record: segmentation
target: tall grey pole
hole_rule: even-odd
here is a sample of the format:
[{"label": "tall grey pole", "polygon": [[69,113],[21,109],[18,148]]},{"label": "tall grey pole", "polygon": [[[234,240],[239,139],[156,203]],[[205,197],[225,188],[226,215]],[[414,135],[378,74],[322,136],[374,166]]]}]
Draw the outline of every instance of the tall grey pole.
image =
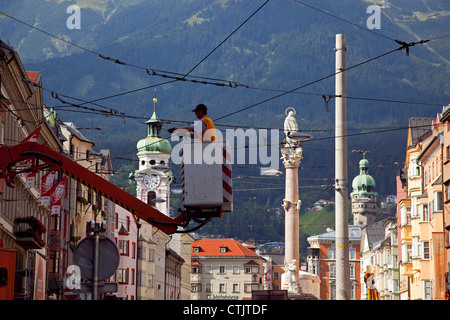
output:
[{"label": "tall grey pole", "polygon": [[346,123],[346,85],[345,68],[346,40],[344,34],[336,34],[336,45],[335,49],[336,61],[335,92],[336,96],[335,105],[335,211],[335,220],[336,238],[335,242],[336,262],[336,300],[348,300],[350,291],[349,270],[348,208],[348,188],[347,165],[347,140],[346,136],[347,132]]},{"label": "tall grey pole", "polygon": [[98,300],[98,291],[99,279],[98,275],[99,269],[99,237],[100,239],[98,228],[96,223],[94,234],[94,258],[93,281],[92,296],[92,300]]}]

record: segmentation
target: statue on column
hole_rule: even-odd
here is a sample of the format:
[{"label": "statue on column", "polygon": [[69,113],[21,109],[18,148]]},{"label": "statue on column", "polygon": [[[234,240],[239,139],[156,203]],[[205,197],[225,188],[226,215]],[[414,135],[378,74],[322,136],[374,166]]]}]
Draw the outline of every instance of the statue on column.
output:
[{"label": "statue on column", "polygon": [[[287,116],[284,122],[284,132],[286,136],[286,145],[292,147],[296,145],[296,141],[288,136],[290,136],[290,135],[298,132],[298,125],[296,120],[294,116],[295,116],[296,112],[294,108],[290,107],[289,107],[284,111]],[[290,110],[289,112],[287,111]]]},{"label": "statue on column", "polygon": [[297,293],[299,292],[299,288],[297,278],[297,272],[298,274],[297,267],[297,263],[295,259],[293,259],[290,263],[286,263],[285,266],[286,270],[285,275],[285,284],[286,284],[288,288],[288,292],[293,293]]}]

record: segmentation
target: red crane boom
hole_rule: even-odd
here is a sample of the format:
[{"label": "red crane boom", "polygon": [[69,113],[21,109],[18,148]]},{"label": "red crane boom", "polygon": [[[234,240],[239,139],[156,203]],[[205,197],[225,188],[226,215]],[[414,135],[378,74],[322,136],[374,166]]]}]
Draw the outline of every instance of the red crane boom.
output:
[{"label": "red crane boom", "polygon": [[29,168],[25,169],[26,172],[36,172],[45,168],[60,171],[103,196],[132,213],[138,218],[142,219],[169,235],[177,232],[178,227],[186,227],[190,219],[185,211],[179,209],[180,215],[174,218],[165,215],[153,207],[143,202],[132,195],[92,172],[77,163],[64,155],[44,145],[39,144],[35,142],[24,142],[17,145],[0,147],[0,178],[4,178],[9,187],[15,187],[15,177],[18,172],[14,168],[22,161],[32,158],[36,160]]}]

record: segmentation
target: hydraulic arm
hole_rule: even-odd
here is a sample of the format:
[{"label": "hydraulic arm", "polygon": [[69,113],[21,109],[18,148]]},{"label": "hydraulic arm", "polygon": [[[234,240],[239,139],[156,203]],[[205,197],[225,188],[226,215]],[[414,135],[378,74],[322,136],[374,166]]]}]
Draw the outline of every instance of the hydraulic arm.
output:
[{"label": "hydraulic arm", "polygon": [[178,227],[185,227],[189,222],[186,212],[180,209],[180,215],[174,218],[168,217],[159,211],[94,173],[90,171],[64,155],[44,145],[39,144],[35,142],[24,142],[14,146],[0,146],[0,178],[4,178],[6,183],[10,187],[15,187],[15,175],[19,173],[17,169],[22,161],[29,159],[33,159],[33,164],[27,168],[19,172],[36,172],[45,168],[60,171],[70,177],[124,208],[132,213],[138,218],[142,219],[168,234],[172,234],[176,232]]}]

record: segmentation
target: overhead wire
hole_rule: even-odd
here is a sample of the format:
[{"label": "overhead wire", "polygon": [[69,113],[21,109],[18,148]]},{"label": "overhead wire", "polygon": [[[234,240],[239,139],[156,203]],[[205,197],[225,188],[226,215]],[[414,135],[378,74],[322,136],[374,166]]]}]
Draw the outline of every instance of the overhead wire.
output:
[{"label": "overhead wire", "polygon": [[[73,42],[53,34],[19,19],[7,13],[0,11],[0,14],[5,16],[13,20],[45,34],[53,38],[71,45],[82,50],[95,55],[104,60],[110,61],[120,65],[128,66],[140,69],[145,71],[148,76],[157,76],[171,79],[173,80],[158,84],[158,86],[178,81],[189,82],[204,84],[211,84],[217,86],[225,86],[235,88],[243,85],[234,81],[222,79],[194,76],[190,76],[190,73],[198,67],[202,63],[246,23],[271,0],[267,0],[254,12],[220,43],[185,74],[170,71],[166,71],[148,67],[141,66],[133,63],[129,63],[116,58],[114,58],[79,45]],[[134,90],[127,93],[153,88],[155,86],[150,86]],[[188,75],[192,79],[187,78]]]},{"label": "overhead wire", "polygon": [[372,58],[366,60],[354,65],[344,69],[328,75],[295,88],[281,93],[277,95],[263,100],[243,108],[232,112],[217,118],[213,121],[218,121],[225,118],[230,116],[247,110],[253,108],[262,104],[279,98],[288,94],[312,85],[335,76],[341,73],[346,72],[360,66],[373,61],[381,58],[398,51],[405,50],[409,53],[409,48],[417,44],[423,44],[429,40],[420,40],[422,41],[409,43],[402,42],[401,46],[397,48],[384,53]]},{"label": "overhead wire", "polygon": [[396,41],[396,40],[388,36],[382,34],[373,30],[366,28],[350,21],[330,13],[326,11],[313,6],[301,1],[297,0],[292,0],[304,6],[324,14],[341,21],[363,30],[392,41]]}]

